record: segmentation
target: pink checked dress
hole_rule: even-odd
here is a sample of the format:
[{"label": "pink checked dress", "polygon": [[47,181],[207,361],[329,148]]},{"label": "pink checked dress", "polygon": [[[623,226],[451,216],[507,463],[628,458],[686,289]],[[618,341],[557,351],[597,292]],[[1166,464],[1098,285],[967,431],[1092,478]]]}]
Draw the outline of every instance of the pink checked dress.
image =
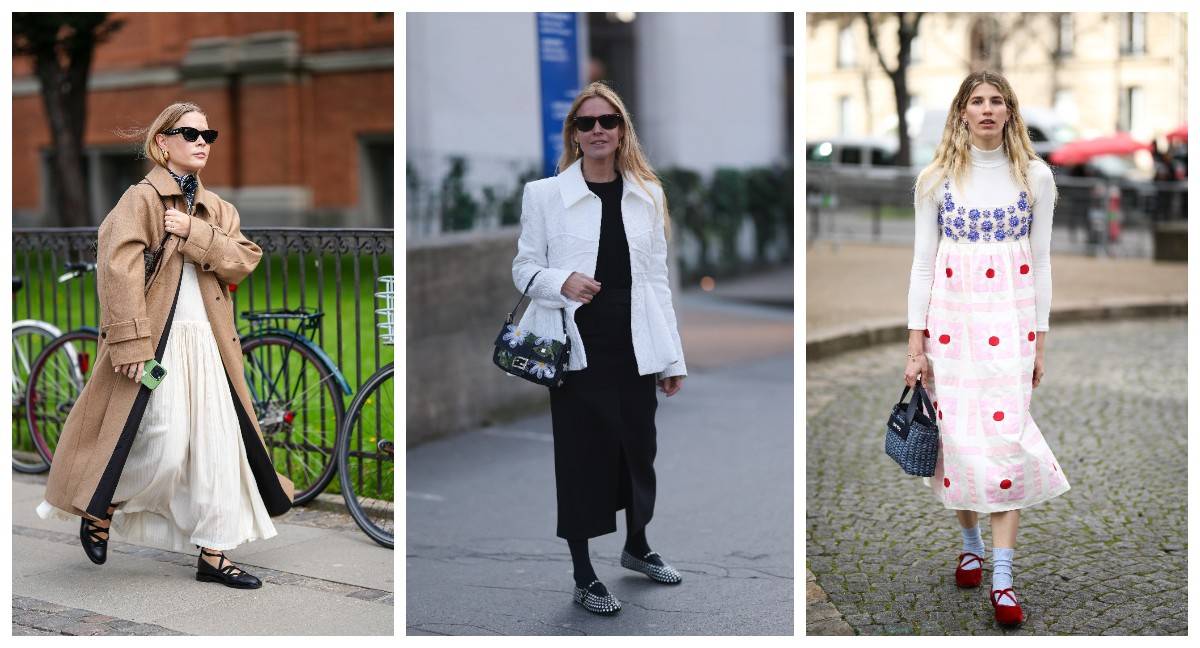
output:
[{"label": "pink checked dress", "polygon": [[923,330],[930,374],[924,382],[936,409],[941,438],[941,449],[934,476],[925,481],[946,508],[990,512],[1019,509],[1056,497],[1070,488],[1063,471],[1029,411],[1037,332],[1048,330],[1050,295],[1049,245],[1054,191],[1052,174],[1042,162],[1030,164],[1030,192],[1015,183],[1002,147],[989,152],[972,147],[972,166],[961,187],[943,178],[933,194],[917,193],[917,233],[909,299],[909,328]]}]

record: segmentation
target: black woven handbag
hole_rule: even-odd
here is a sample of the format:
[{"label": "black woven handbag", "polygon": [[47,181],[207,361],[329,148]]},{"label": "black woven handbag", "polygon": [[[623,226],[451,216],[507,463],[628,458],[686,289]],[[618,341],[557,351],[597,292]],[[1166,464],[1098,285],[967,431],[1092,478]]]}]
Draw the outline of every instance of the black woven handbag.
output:
[{"label": "black woven handbag", "polygon": [[517,303],[509,314],[495,342],[493,362],[506,373],[549,387],[559,387],[562,383],[570,352],[570,341],[566,334],[565,309],[560,309],[565,342],[539,336],[529,331],[523,330],[513,323],[515,313],[525,299],[530,288],[538,273],[534,273]]},{"label": "black woven handbag", "polygon": [[886,426],[885,451],[909,475],[928,477],[933,476],[939,451],[939,434],[936,421],[936,414],[926,391],[918,379],[909,403],[903,403],[911,388],[905,387],[898,402],[893,407]]}]

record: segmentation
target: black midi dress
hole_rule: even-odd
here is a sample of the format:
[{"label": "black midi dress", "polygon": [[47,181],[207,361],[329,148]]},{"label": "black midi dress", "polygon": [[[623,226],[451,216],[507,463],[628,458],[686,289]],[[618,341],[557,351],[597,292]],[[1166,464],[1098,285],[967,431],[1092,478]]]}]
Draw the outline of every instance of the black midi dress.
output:
[{"label": "black midi dress", "polygon": [[591,302],[578,308],[574,317],[587,355],[587,368],[566,373],[561,387],[550,388],[558,513],[557,536],[571,540],[587,539],[616,531],[615,512],[628,508],[631,531],[642,529],[653,516],[656,488],[653,464],[656,453],[655,413],[657,406],[654,374],[639,375],[632,342],[630,256],[621,211],[622,180],[619,175],[615,182],[586,184],[602,200],[602,217],[595,278],[602,286]]}]

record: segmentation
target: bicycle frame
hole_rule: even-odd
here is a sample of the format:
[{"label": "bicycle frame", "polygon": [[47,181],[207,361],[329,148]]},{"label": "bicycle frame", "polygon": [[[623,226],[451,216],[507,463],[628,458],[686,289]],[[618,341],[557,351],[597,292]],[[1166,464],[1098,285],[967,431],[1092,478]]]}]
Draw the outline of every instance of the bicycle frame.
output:
[{"label": "bicycle frame", "polygon": [[[249,335],[242,337],[242,344],[269,335],[274,335],[288,338],[292,344],[303,346],[315,354],[329,371],[336,381],[341,390],[346,396],[354,393],[340,370],[324,350],[313,342],[309,337],[288,329],[272,327],[270,328],[257,328]],[[278,371],[282,372],[282,365]],[[278,377],[273,375],[273,379]]]}]

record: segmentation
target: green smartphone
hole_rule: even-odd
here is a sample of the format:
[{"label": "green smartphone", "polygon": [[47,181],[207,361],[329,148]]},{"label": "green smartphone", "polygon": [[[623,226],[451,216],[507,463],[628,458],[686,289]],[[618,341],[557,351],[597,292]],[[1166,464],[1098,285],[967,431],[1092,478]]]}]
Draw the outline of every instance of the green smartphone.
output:
[{"label": "green smartphone", "polygon": [[141,383],[152,390],[161,384],[167,373],[166,369],[154,359],[150,359],[145,364]]}]

